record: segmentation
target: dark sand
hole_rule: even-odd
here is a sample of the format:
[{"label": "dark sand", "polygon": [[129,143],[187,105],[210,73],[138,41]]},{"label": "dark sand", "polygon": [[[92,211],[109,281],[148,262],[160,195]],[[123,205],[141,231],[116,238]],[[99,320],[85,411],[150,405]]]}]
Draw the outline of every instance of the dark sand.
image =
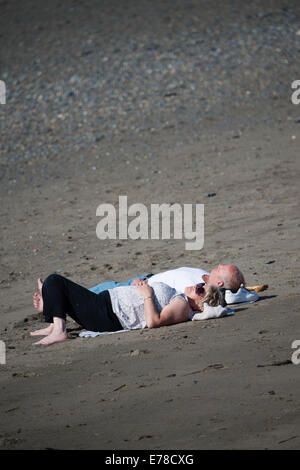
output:
[{"label": "dark sand", "polygon": [[[291,363],[291,343],[299,338],[299,138],[300,106],[291,104],[291,82],[299,78],[299,7],[296,1],[217,2],[113,2],[34,2],[1,2],[0,32],[2,41],[0,78],[8,84],[7,104],[0,107],[1,127],[1,248],[1,338],[7,345],[7,365],[0,365],[0,449],[230,449],[300,449],[299,410],[299,367]],[[236,263],[245,274],[248,285],[267,282],[270,286],[257,303],[238,307],[234,316],[205,322],[191,322],[154,330],[142,330],[91,339],[79,338],[75,323],[69,323],[70,340],[50,347],[35,347],[29,332],[44,325],[33,310],[32,298],[37,278],[56,271],[88,287],[107,280],[124,281],[137,274],[157,272],[181,266],[197,266],[210,270],[218,264]],[[128,195],[128,203],[205,203],[205,241],[203,251],[185,251],[185,240],[98,240],[96,236],[96,207],[104,201],[118,206],[118,195]]]}]

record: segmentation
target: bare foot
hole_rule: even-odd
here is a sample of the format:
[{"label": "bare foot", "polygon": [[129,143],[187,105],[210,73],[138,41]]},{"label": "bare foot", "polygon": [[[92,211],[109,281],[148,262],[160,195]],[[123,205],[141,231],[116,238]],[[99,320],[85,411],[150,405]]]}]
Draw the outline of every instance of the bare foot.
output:
[{"label": "bare foot", "polygon": [[41,278],[38,278],[38,289],[40,294],[42,295],[42,291],[43,281]]},{"label": "bare foot", "polygon": [[68,337],[66,332],[52,332],[52,333],[41,340],[33,344],[35,345],[39,345],[39,344],[47,346],[55,343],[60,342],[67,340],[67,336]]},{"label": "bare foot", "polygon": [[33,304],[37,311],[41,313],[42,311],[43,313],[43,301],[42,294],[38,293],[35,293],[33,297]]},{"label": "bare foot", "polygon": [[31,332],[30,333],[31,336],[47,336],[51,334],[53,330],[54,326],[55,325],[51,324],[46,328],[42,329]]}]

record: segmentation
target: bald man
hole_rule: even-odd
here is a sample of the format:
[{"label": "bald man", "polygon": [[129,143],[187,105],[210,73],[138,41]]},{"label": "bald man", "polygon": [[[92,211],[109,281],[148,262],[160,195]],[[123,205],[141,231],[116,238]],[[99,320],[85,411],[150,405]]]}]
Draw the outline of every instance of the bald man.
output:
[{"label": "bald man", "polygon": [[142,279],[147,279],[150,286],[155,282],[162,282],[174,288],[179,292],[184,292],[185,288],[202,282],[214,285],[225,290],[225,299],[227,304],[253,302],[258,299],[257,293],[249,291],[243,287],[245,280],[243,275],[239,269],[233,265],[220,265],[214,269],[210,273],[204,270],[199,268],[183,267],[166,271],[156,274],[150,274],[136,277],[131,279],[125,283],[118,283],[114,281],[102,283],[90,289],[93,292],[98,293],[104,290],[109,289],[123,285],[136,285]]}]

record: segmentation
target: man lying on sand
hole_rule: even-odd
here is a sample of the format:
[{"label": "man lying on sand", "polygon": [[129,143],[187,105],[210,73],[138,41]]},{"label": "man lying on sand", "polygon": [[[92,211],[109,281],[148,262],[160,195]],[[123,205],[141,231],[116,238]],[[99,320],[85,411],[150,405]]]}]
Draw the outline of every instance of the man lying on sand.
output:
[{"label": "man lying on sand", "polygon": [[220,265],[214,269],[210,273],[202,269],[198,268],[183,267],[152,275],[152,274],[140,276],[132,279],[125,283],[117,283],[116,281],[101,283],[89,289],[93,292],[98,293],[104,290],[127,285],[134,285],[142,279],[148,279],[150,285],[155,282],[162,282],[177,290],[176,291],[183,293],[186,287],[203,282],[214,285],[220,288],[226,289],[225,298],[227,304],[231,304],[245,302],[252,302],[257,300],[258,296],[255,292],[251,292],[244,288],[245,282],[244,276],[236,266],[232,265]]},{"label": "man lying on sand", "polygon": [[43,339],[33,344],[49,345],[67,340],[66,321],[66,314],[70,315],[78,324],[91,331],[117,331],[125,329],[155,328],[182,322],[192,319],[194,312],[203,311],[204,303],[212,307],[220,306],[223,299],[221,291],[216,286],[203,283],[186,287],[182,293],[162,282],[153,282],[151,287],[146,280],[141,280],[130,286],[120,286],[96,294],[85,288],[58,274],[52,274],[46,278],[44,282],[39,278],[38,283],[38,291],[34,296],[34,306],[38,311],[42,311],[46,322],[50,323],[49,327],[29,333],[33,336],[46,336]]}]

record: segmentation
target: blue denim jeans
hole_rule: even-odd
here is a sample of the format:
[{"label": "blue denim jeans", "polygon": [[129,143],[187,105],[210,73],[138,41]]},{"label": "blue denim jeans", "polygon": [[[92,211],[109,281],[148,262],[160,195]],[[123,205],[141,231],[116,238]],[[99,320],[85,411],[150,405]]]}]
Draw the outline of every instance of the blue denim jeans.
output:
[{"label": "blue denim jeans", "polygon": [[138,278],[145,279],[150,276],[148,275],[140,275],[142,276],[137,276],[132,278],[128,281],[123,283],[119,283],[115,281],[112,281],[101,283],[93,287],[89,288],[89,290],[97,294],[104,291],[105,290],[112,289],[116,287],[123,286],[127,286],[131,285],[132,281]]}]

